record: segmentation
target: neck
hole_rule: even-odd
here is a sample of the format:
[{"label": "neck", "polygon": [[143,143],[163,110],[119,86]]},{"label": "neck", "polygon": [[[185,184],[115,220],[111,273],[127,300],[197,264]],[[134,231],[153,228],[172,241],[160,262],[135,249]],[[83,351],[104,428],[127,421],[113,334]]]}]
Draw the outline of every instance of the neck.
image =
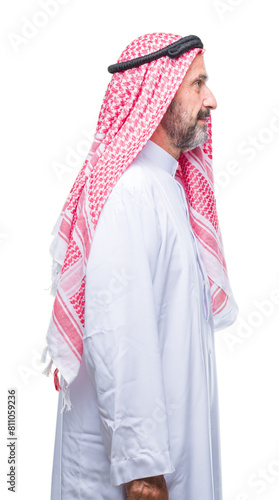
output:
[{"label": "neck", "polygon": [[159,125],[151,137],[150,140],[157,144],[159,146],[167,152],[177,160],[178,160],[182,150],[174,146],[171,142],[168,136],[162,127]]}]

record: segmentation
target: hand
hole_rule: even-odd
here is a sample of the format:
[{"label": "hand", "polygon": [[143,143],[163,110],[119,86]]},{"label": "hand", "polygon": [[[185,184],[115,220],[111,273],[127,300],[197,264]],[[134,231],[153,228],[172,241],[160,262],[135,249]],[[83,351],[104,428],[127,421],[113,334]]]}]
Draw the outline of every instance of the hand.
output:
[{"label": "hand", "polygon": [[160,475],[161,476],[150,477],[139,479],[133,480],[127,483],[126,484],[127,500],[168,500],[168,492],[166,482],[164,476]]}]

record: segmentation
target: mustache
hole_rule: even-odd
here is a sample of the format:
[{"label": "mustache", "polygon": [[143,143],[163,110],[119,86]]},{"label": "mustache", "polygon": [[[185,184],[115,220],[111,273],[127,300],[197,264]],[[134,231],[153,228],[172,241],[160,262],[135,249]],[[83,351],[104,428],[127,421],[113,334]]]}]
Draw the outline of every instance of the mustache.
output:
[{"label": "mustache", "polygon": [[204,111],[200,111],[197,116],[197,120],[200,119],[205,119],[209,118],[210,114],[210,111],[208,110]]}]

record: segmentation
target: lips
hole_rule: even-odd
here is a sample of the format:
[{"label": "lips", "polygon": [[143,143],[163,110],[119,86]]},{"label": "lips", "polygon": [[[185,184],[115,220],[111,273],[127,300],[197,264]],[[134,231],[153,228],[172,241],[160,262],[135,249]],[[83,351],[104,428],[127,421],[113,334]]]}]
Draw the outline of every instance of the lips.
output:
[{"label": "lips", "polygon": [[205,118],[200,118],[197,120],[203,123],[203,124],[207,126],[207,122]]}]

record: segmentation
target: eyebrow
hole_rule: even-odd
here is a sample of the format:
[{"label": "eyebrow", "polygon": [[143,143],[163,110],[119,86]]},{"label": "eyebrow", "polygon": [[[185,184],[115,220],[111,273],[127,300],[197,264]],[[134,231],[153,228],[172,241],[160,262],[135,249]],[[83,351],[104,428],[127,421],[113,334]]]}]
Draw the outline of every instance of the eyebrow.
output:
[{"label": "eyebrow", "polygon": [[208,75],[203,73],[200,74],[193,79],[192,83],[197,82],[195,81],[200,80],[207,81],[208,79]]}]

